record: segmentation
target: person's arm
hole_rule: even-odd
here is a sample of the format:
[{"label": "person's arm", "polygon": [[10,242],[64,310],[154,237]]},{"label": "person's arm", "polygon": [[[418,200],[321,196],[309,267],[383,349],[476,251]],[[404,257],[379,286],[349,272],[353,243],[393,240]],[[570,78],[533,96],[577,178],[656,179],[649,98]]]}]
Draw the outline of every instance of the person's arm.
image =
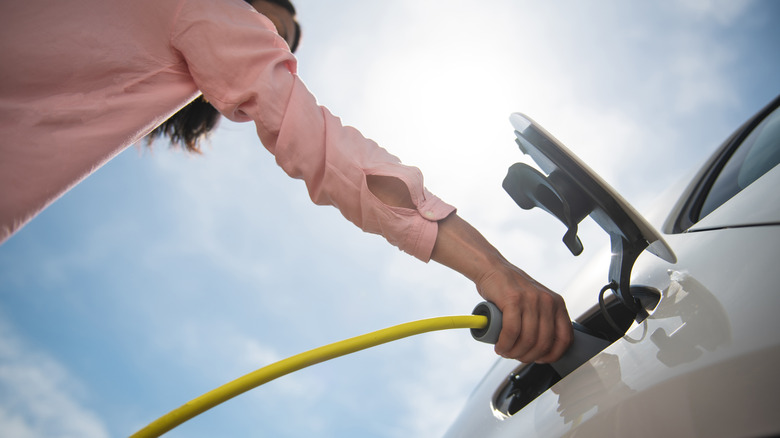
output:
[{"label": "person's arm", "polygon": [[213,11],[214,3],[207,0],[186,0],[179,15],[171,43],[184,57],[193,80],[204,95],[222,114],[234,121],[254,121],[261,141],[288,175],[304,180],[312,200],[319,205],[334,205],[349,220],[365,231],[382,235],[392,244],[423,261],[434,259],[462,273],[475,282],[482,296],[493,302],[505,313],[503,329],[496,350],[500,354],[525,360],[553,359],[569,343],[571,327],[559,328],[556,322],[566,316],[561,298],[537,284],[503,259],[477,232],[454,215],[454,208],[427,191],[420,170],[408,166],[353,128],[344,125],[315,99],[295,73],[297,62],[268,19],[238,3]]},{"label": "person's arm", "polygon": [[[526,362],[554,362],[565,352],[573,337],[571,322],[563,300],[560,296],[534,280],[524,272],[510,263],[473,227],[453,212],[438,223],[438,231],[431,258],[436,261],[462,274],[474,282],[479,293],[483,298],[496,304],[503,313],[503,325],[495,350],[498,355]],[[368,180],[369,188],[375,196],[389,205],[413,209],[413,203],[402,182],[394,178],[374,177]]]},{"label": "person's arm", "polygon": [[[456,209],[426,190],[420,169],[402,164],[399,159],[352,127],[345,125],[325,107],[321,106],[296,73],[297,61],[273,27],[272,22],[243,3],[236,2],[223,4],[209,0],[184,0],[172,38],[172,46],[183,56],[192,79],[208,101],[227,118],[238,122],[253,121],[262,144],[273,154],[278,165],[290,176],[304,181],[311,199],[315,204],[335,206],[347,219],[366,232],[381,235],[391,244],[423,261],[430,260],[437,232],[437,222]],[[388,176],[400,181],[413,200],[413,208],[393,208],[377,199],[367,186],[367,178]]]}]

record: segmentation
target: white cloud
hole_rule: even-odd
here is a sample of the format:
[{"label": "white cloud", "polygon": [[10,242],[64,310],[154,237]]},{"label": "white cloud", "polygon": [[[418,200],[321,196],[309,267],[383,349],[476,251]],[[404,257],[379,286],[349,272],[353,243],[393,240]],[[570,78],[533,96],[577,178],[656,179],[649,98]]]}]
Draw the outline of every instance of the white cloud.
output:
[{"label": "white cloud", "polygon": [[421,336],[415,350],[416,359],[411,372],[407,378],[400,380],[394,393],[404,401],[405,412],[395,436],[401,437],[414,436],[441,436],[459,413],[466,401],[465,395],[470,393],[490,366],[497,358],[492,351],[492,346],[477,343],[472,339],[467,330],[425,334]]},{"label": "white cloud", "polygon": [[80,396],[84,391],[79,384],[58,361],[24,343],[4,321],[0,320],[0,432],[3,436],[19,438],[46,437],[100,438],[109,436],[106,427],[96,413],[83,405]]},{"label": "white cloud", "polygon": [[720,24],[724,25],[732,23],[736,19],[741,16],[744,11],[752,2],[744,0],[735,1],[733,0],[685,0],[679,3],[683,9],[687,9],[694,17],[703,20],[714,19]]}]

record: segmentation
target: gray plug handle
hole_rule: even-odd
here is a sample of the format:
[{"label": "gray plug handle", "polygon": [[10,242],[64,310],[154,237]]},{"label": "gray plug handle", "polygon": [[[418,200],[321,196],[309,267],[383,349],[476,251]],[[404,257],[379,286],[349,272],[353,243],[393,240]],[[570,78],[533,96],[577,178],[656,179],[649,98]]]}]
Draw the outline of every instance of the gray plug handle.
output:
[{"label": "gray plug handle", "polygon": [[574,337],[569,347],[561,357],[555,362],[550,364],[561,377],[565,377],[600,352],[609,346],[612,342],[588,333],[588,329],[578,323],[573,322],[573,333]]},{"label": "gray plug handle", "polygon": [[[609,341],[588,333],[589,329],[574,321],[573,326],[574,339],[572,343],[559,360],[551,364],[554,370],[564,377],[610,345]],[[488,320],[487,327],[480,329],[471,329],[472,337],[478,341],[493,344],[497,342],[502,326],[502,313],[493,303],[485,301],[478,304],[471,314],[486,316]]]},{"label": "gray plug handle", "polygon": [[481,329],[471,329],[471,333],[473,338],[478,341],[490,344],[495,344],[498,340],[499,334],[502,328],[502,313],[495,304],[485,301],[478,304],[474,309],[472,314],[486,316],[488,319],[488,323],[486,327]]}]

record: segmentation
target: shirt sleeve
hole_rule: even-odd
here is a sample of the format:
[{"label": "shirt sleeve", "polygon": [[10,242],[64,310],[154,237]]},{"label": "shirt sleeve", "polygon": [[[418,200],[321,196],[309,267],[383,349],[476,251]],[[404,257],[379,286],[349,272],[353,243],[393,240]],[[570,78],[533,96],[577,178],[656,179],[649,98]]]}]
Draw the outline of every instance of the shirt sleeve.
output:
[{"label": "shirt sleeve", "polygon": [[[193,79],[206,98],[226,117],[235,121],[254,121],[261,141],[288,175],[305,181],[311,199],[318,205],[334,205],[349,220],[366,232],[380,234],[400,249],[426,262],[430,259],[438,229],[437,222],[456,210],[425,189],[422,174],[417,168],[403,165],[398,159],[353,128],[342,124],[340,120],[319,104],[296,74],[297,62],[283,39],[278,36],[271,21],[241,1],[184,0],[171,40],[174,48],[183,55]],[[375,197],[368,188],[366,175],[380,175],[398,178],[406,185],[416,209],[388,206]]]}]

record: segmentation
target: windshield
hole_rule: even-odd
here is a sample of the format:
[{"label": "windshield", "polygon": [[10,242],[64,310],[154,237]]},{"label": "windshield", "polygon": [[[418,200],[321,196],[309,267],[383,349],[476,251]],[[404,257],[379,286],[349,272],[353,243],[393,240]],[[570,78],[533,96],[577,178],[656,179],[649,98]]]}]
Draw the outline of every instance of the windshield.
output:
[{"label": "windshield", "polygon": [[739,147],[729,159],[718,176],[703,203],[699,215],[699,219],[703,218],[777,165],[780,161],[780,107],[768,115],[745,139]]}]

